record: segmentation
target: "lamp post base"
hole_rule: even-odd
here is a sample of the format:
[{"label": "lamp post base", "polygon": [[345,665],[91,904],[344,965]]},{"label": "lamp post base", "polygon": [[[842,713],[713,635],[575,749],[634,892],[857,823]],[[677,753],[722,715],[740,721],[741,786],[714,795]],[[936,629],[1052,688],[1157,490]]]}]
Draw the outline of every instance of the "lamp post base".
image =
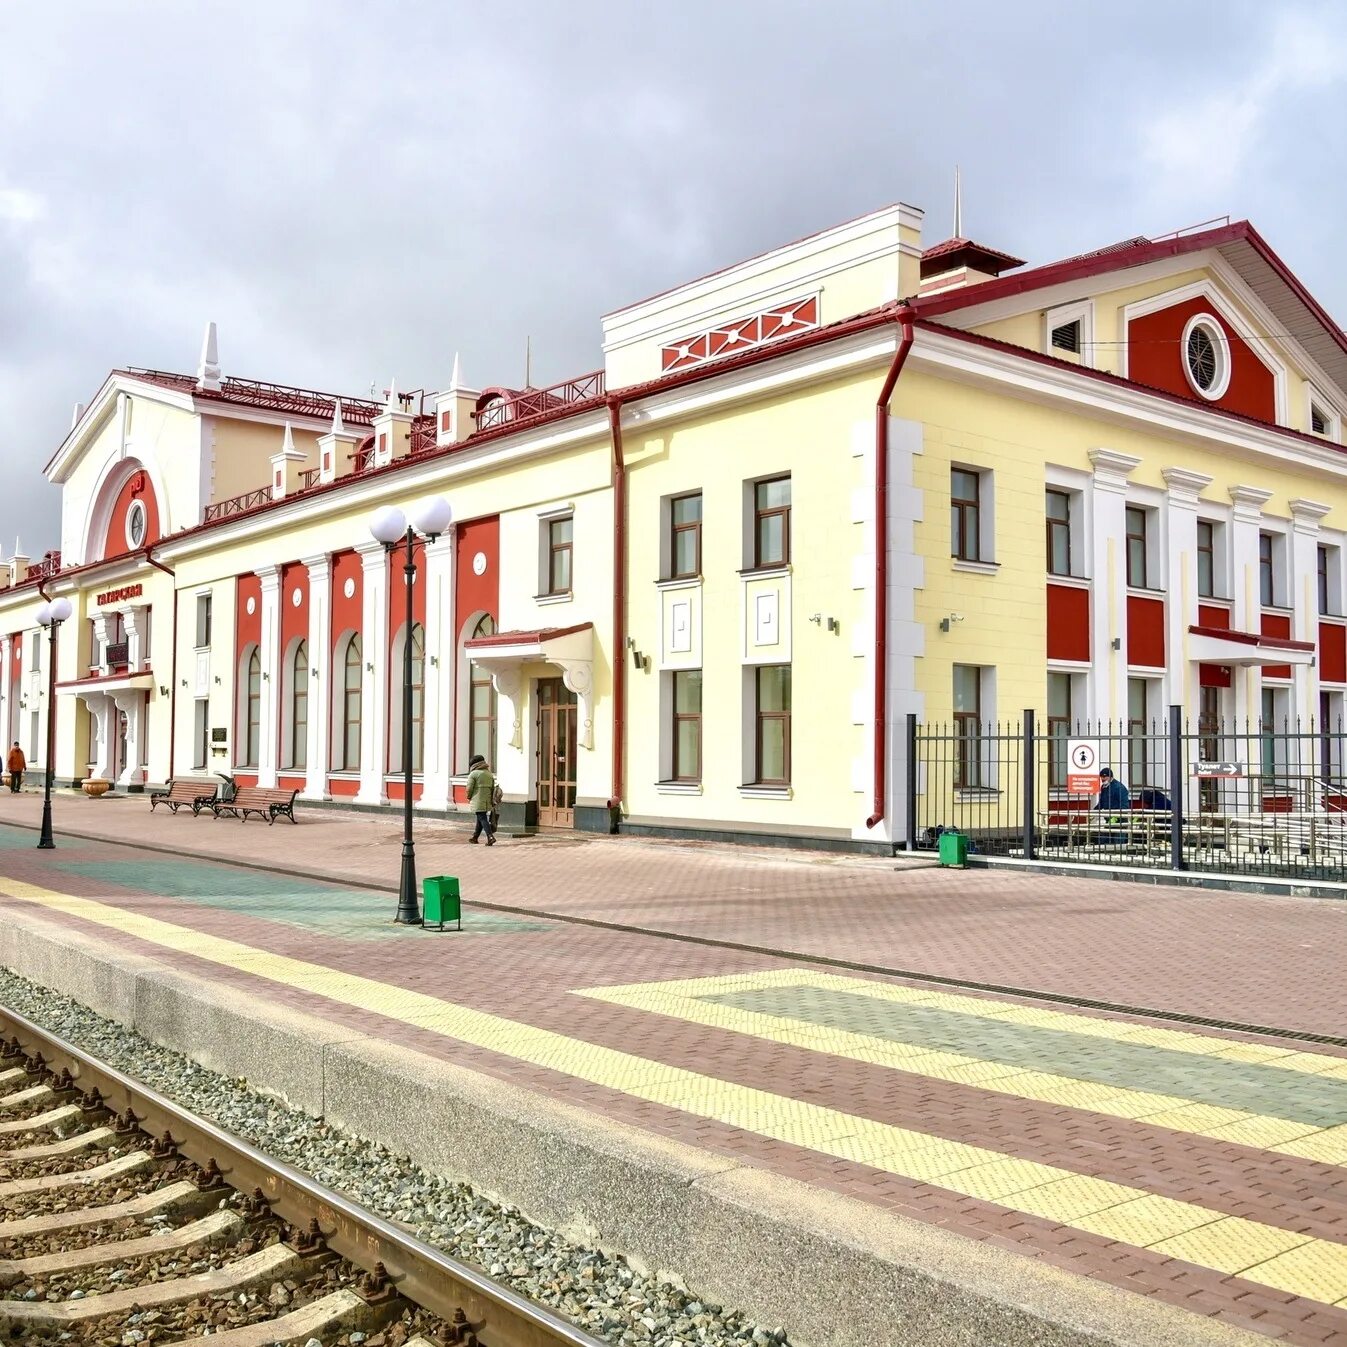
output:
[{"label": "lamp post base", "polygon": [[406,839],[403,846],[398,906],[394,921],[399,924],[421,926],[423,921],[417,888],[415,858],[412,843]]},{"label": "lamp post base", "polygon": [[37,844],[38,849],[54,849],[55,845],[52,828],[51,800],[48,794],[44,801],[40,838]]}]

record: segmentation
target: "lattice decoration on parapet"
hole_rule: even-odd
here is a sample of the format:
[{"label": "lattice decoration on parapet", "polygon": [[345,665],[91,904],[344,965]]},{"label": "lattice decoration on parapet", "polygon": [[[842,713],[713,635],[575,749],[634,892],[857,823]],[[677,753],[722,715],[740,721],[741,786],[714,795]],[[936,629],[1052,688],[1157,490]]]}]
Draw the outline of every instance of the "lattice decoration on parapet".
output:
[{"label": "lattice decoration on parapet", "polygon": [[667,372],[683,369],[706,361],[739,353],[765,343],[806,331],[819,325],[817,295],[779,305],[743,319],[714,327],[662,347],[662,369]]}]

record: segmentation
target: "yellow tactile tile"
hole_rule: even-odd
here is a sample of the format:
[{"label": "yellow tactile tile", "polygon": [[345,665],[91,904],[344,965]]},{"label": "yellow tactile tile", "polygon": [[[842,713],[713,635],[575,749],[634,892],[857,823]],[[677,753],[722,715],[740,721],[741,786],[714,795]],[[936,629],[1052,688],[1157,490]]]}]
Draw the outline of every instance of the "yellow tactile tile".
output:
[{"label": "yellow tactile tile", "polygon": [[1150,1245],[1151,1251],[1231,1275],[1235,1275],[1310,1241],[1311,1237],[1276,1229],[1237,1217],[1223,1217],[1214,1222]]},{"label": "yellow tactile tile", "polygon": [[1254,1121],[1260,1116],[1246,1111],[1199,1103],[1189,1103],[1180,1107],[1168,1109],[1145,1115],[1140,1119],[1148,1125],[1207,1135],[1215,1129],[1228,1127]]},{"label": "yellow tactile tile", "polygon": [[1148,1247],[1160,1241],[1176,1237],[1221,1220],[1221,1213],[1157,1195],[1148,1195],[1075,1219],[1073,1224],[1080,1228],[1110,1239],[1142,1247]]},{"label": "yellow tactile tile", "polygon": [[1248,1267],[1241,1275],[1249,1280],[1292,1294],[1335,1305],[1347,1297],[1347,1247],[1316,1240],[1301,1245],[1268,1261]]},{"label": "yellow tactile tile", "polygon": [[1246,1120],[1212,1128],[1203,1132],[1205,1136],[1259,1149],[1278,1151],[1284,1153],[1283,1149],[1287,1143],[1299,1138],[1311,1136],[1324,1130],[1313,1126],[1280,1119],[1251,1116]]},{"label": "yellow tactile tile", "polygon": [[1275,1148],[1281,1153],[1337,1165],[1347,1163],[1347,1124],[1321,1131],[1281,1145]]},{"label": "yellow tactile tile", "polygon": [[[1284,1233],[1254,1222],[1241,1222],[1130,1187],[887,1124],[660,1063],[411,991],[254,948],[100,902],[0,878],[0,890],[60,914],[124,933],[161,948],[184,952],[226,968],[242,968],[283,988],[314,987],[327,1000],[425,1025],[453,1025],[452,1037],[472,1046],[506,1048],[518,1060],[563,1071],[578,1080],[611,1086],[637,1098],[653,1098],[699,1117],[735,1116],[746,1129],[768,1137],[775,1132],[807,1139],[822,1154],[858,1161],[916,1182],[926,1182],[966,1196],[981,1196],[1024,1177],[1033,1185],[991,1201],[1080,1230],[1106,1230],[1118,1240],[1165,1240],[1205,1227],[1213,1240],[1209,1266],[1249,1257],[1249,1247],[1279,1247]],[[1347,1296],[1347,1246],[1314,1239],[1245,1271],[1249,1279],[1328,1302]]]}]

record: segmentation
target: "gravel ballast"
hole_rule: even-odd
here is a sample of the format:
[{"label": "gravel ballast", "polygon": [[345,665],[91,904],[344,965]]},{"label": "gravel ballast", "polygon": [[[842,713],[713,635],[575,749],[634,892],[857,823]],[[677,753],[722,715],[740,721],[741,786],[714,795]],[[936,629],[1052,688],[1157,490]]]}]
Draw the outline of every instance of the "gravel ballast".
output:
[{"label": "gravel ballast", "polygon": [[531,1299],[554,1309],[596,1336],[620,1345],[739,1347],[787,1343],[786,1331],[756,1325],[738,1313],[700,1300],[680,1287],[642,1275],[620,1258],[570,1241],[527,1220],[516,1209],[489,1201],[465,1185],[439,1177],[373,1143],[358,1138],[251,1089],[245,1081],[227,1079],[92,1012],[71,999],[0,968],[0,1002],[275,1157],[289,1163],[371,1211],[414,1230],[417,1236]]}]

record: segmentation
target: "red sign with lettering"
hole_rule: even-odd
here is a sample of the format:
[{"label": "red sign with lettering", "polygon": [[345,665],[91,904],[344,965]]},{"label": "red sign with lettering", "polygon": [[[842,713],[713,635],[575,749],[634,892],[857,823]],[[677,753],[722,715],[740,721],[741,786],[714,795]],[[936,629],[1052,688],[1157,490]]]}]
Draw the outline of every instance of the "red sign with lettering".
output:
[{"label": "red sign with lettering", "polygon": [[127,586],[107,591],[96,596],[96,605],[103,606],[124,601],[142,596],[143,586],[140,582]]}]

